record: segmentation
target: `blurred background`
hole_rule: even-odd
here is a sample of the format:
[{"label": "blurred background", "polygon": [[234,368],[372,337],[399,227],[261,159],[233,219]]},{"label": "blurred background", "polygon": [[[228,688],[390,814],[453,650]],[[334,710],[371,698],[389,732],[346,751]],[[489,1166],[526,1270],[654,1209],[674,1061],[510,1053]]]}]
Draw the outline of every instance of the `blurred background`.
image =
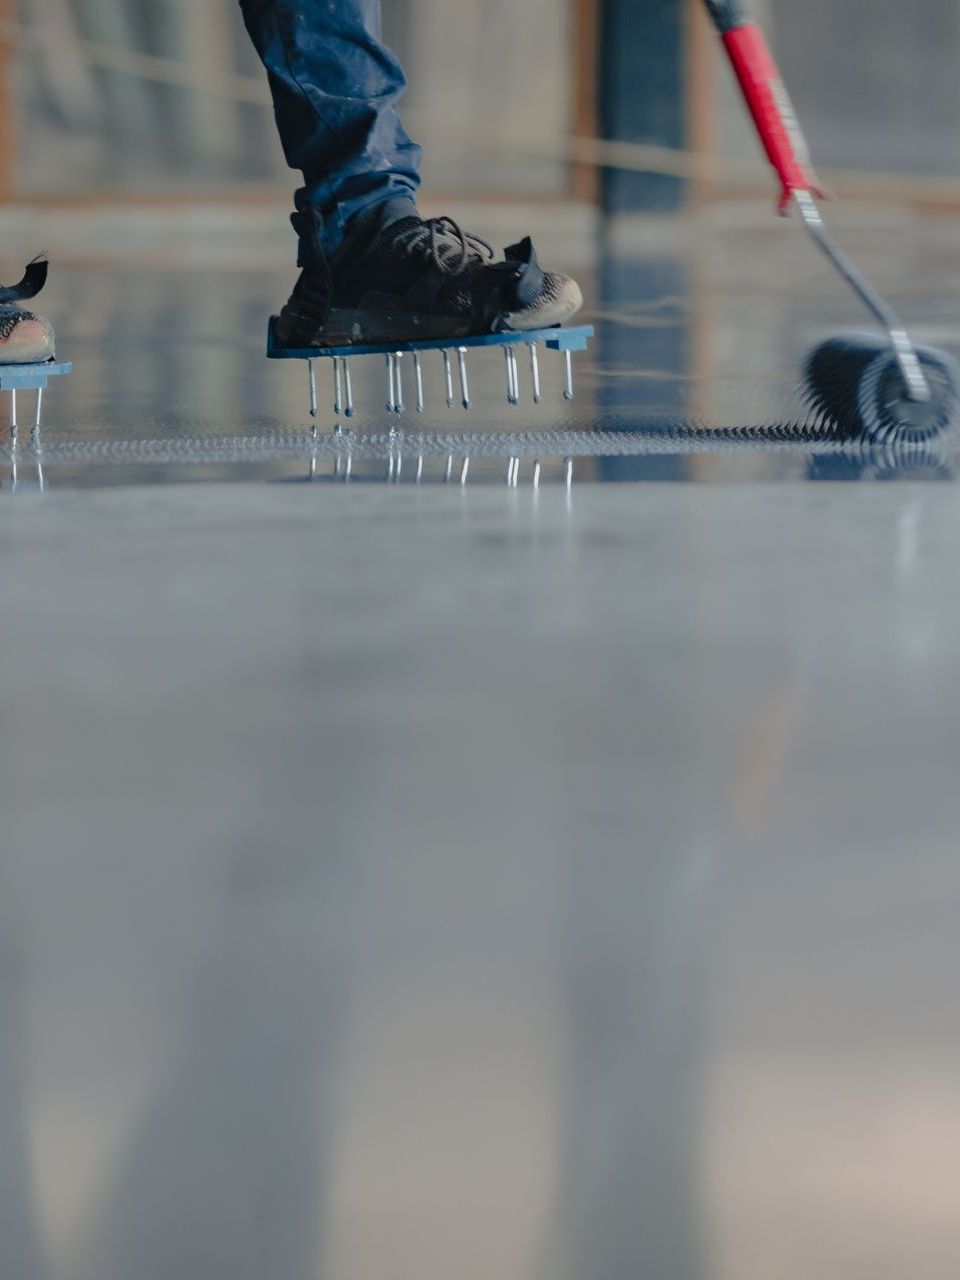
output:
[{"label": "blurred background", "polygon": [[[407,122],[425,148],[427,191],[443,198],[476,195],[574,201],[620,213],[763,185],[765,173],[696,0],[386,0],[385,35],[408,69]],[[7,200],[240,197],[268,199],[291,185],[273,128],[267,89],[233,0],[0,0],[3,77],[0,146],[0,194]],[[878,192],[960,198],[960,6],[953,0],[828,0],[757,0],[756,9],[774,41],[821,166]],[[594,165],[615,162],[598,177]]]}]

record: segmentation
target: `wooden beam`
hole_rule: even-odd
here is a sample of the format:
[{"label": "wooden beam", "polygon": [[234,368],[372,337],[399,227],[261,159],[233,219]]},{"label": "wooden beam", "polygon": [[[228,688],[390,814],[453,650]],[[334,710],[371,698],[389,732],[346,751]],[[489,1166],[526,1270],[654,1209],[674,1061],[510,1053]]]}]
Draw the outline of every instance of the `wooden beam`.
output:
[{"label": "wooden beam", "polygon": [[689,200],[692,205],[702,204],[716,177],[718,140],[716,123],[718,107],[715,48],[716,37],[701,0],[685,0],[685,141],[686,149],[696,157],[695,169],[690,183]]},{"label": "wooden beam", "polygon": [[[575,137],[597,137],[599,130],[598,77],[600,0],[573,0],[574,79],[573,132]],[[598,167],[594,164],[575,162],[571,169],[571,194],[576,200],[596,204],[599,200],[600,188]]]}]

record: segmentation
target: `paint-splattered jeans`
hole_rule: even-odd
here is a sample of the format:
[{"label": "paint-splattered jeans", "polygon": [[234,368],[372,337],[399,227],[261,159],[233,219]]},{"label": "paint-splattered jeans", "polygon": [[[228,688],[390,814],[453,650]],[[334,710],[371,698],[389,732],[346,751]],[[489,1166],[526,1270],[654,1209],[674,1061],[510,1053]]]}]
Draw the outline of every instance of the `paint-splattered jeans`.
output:
[{"label": "paint-splattered jeans", "polygon": [[246,26],[268,72],[280,137],[290,166],[303,172],[305,185],[295,194],[298,212],[311,214],[319,229],[320,246],[327,255],[340,243],[345,225],[355,215],[381,205],[391,218],[409,212],[419,184],[420,151],[401,126],[395,103],[407,83],[397,59],[381,42],[380,0],[239,0]]}]

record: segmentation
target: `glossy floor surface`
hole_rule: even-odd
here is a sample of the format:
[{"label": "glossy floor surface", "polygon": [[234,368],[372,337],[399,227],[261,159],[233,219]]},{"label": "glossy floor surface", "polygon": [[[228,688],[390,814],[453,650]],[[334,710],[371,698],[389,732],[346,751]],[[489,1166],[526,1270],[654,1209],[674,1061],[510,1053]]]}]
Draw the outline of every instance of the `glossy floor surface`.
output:
[{"label": "glossy floor surface", "polygon": [[[577,459],[569,485],[562,455],[545,459],[539,488],[527,453],[514,487],[494,449],[459,483],[442,484],[444,452],[428,455],[419,486],[406,461],[394,483],[346,483],[325,454],[309,484],[303,458],[138,463],[108,451],[47,466],[42,493],[25,464],[0,498],[3,664],[0,684],[0,1274],[23,1280],[378,1280],[654,1277],[658,1280],[954,1280],[960,1255],[960,1019],[957,1011],[960,619],[952,587],[960,554],[960,518],[946,457],[845,467],[847,478],[900,477],[902,484],[808,484],[828,455],[761,449]],[[115,349],[91,309],[74,338],[76,390],[51,399],[51,447],[70,434],[52,415],[69,402],[78,441],[137,440],[294,430],[297,395],[258,359],[257,328],[265,286],[223,271],[223,318],[180,309],[168,277],[140,266],[135,277],[171,302],[138,330],[135,291],[119,288]],[[648,378],[584,369],[585,396],[624,384],[635,415]],[[787,386],[789,360],[780,353],[770,386],[744,378],[742,418]],[[945,285],[916,308],[947,343],[953,304]],[[744,346],[743,331],[717,327],[727,369]],[[724,378],[706,371],[717,397],[693,417],[722,419]],[[242,353],[215,335],[231,317],[243,329]],[[383,459],[368,457],[353,479],[384,480]],[[234,380],[208,380],[217,352],[233,363]],[[784,352],[816,325],[783,322]],[[688,376],[655,382],[658,409],[669,385],[694,394]],[[794,304],[768,282],[767,316]],[[109,277],[76,267],[95,293]],[[250,412],[225,416],[230,395]]]}]

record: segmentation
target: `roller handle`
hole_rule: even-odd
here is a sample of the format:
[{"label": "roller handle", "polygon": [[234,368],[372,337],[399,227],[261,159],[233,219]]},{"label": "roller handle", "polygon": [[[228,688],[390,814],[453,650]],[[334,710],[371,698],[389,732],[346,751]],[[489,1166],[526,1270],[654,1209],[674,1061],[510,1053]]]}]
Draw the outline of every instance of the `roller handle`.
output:
[{"label": "roller handle", "polygon": [[707,9],[723,43],[767,156],[781,183],[780,213],[787,212],[796,191],[806,191],[822,197],[827,194],[820,186],[813,170],[808,147],[783,80],[763,32],[753,20],[746,4],[741,0],[705,0]]}]

